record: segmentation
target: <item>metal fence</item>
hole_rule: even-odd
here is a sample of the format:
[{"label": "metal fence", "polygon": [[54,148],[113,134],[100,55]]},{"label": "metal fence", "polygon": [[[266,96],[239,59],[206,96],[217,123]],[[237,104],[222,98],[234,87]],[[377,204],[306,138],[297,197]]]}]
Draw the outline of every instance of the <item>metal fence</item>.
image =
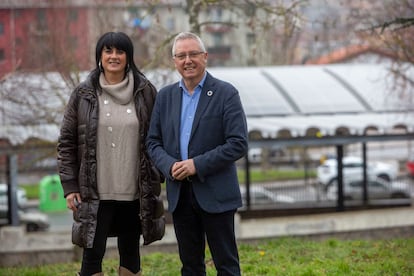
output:
[{"label": "metal fence", "polygon": [[318,183],[316,179],[282,181],[262,183],[251,183],[248,189],[245,184],[241,186],[244,205],[241,211],[254,211],[263,214],[264,211],[277,215],[278,214],[313,213],[322,212],[330,210],[350,209],[359,208],[371,208],[389,206],[411,205],[412,199],[414,196],[414,179],[405,174],[390,182],[380,180],[382,179],[369,181],[367,188],[367,195],[364,200],[364,192],[363,183],[343,183],[343,207],[338,199],[338,183],[334,182],[332,186],[326,189]]}]

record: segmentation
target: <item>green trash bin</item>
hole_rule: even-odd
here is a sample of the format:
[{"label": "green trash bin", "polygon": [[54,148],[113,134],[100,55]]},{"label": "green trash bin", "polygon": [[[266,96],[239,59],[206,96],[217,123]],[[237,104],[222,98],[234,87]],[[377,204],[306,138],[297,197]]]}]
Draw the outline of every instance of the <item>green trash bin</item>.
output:
[{"label": "green trash bin", "polygon": [[67,209],[66,206],[66,200],[64,197],[63,189],[61,185],[60,179],[58,175],[54,174],[55,175],[50,175],[42,178],[39,184],[39,193],[40,197],[39,202],[39,208],[41,211],[48,212],[62,211]]}]

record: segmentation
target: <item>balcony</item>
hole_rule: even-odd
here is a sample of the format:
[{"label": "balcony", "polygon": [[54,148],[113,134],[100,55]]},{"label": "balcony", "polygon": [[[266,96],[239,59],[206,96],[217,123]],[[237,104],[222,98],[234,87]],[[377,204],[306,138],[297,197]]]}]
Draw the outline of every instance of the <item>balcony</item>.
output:
[{"label": "balcony", "polygon": [[207,52],[208,50],[209,58],[210,60],[214,60],[218,59],[223,60],[227,60],[231,58],[231,46],[215,46],[211,47],[208,47]]},{"label": "balcony", "polygon": [[225,25],[210,25],[205,27],[205,31],[209,33],[225,33],[230,31],[231,30],[231,26]]}]

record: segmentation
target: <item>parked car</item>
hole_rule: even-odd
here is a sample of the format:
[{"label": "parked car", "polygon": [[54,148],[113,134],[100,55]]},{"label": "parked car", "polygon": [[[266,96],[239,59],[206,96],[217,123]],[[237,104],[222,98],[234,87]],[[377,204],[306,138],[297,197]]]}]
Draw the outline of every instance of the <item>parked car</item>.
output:
[{"label": "parked car", "polygon": [[[317,181],[327,190],[332,183],[337,180],[337,159],[326,159],[324,163],[317,167]],[[397,166],[388,163],[382,162],[368,162],[367,167],[367,174],[377,177],[381,178],[387,181],[390,181],[396,178],[398,174],[398,170]],[[345,178],[348,176],[358,176],[362,177],[363,169],[363,162],[362,158],[353,156],[348,156],[343,158],[343,177]]]},{"label": "parked car", "polygon": [[[255,185],[250,187],[250,201],[251,205],[260,205],[280,203],[292,203],[294,202],[294,198],[290,197],[290,196],[278,194],[274,192],[270,191],[265,188],[260,186]],[[243,186],[240,187],[243,203],[243,205],[246,205],[246,188]]]},{"label": "parked car", "polygon": [[[49,219],[47,215],[43,213],[37,211],[33,211],[18,209],[18,213],[19,219],[21,224],[25,226],[27,232],[44,231],[48,229],[50,225]],[[8,210],[7,205],[0,205],[0,226],[8,224],[7,211]]]},{"label": "parked car", "polygon": [[406,162],[406,167],[408,174],[412,177],[414,177],[414,155],[412,155]]},{"label": "parked car", "polygon": [[272,147],[272,148],[265,150],[262,148],[250,148],[248,151],[248,156],[250,163],[256,164],[262,162],[264,156],[267,160],[265,161],[272,162],[276,162],[285,156],[286,153],[285,153],[283,148],[277,147]]},{"label": "parked car", "polygon": [[262,153],[262,149],[260,148],[250,148],[248,151],[248,157],[250,162],[253,163],[257,163],[261,162]]},{"label": "parked car", "polygon": [[[8,190],[8,185],[4,183],[0,183],[0,206],[7,206],[8,202],[7,192]],[[23,188],[19,187],[17,189],[17,202],[19,207],[21,208],[25,207],[25,206],[27,202],[26,192]]]},{"label": "parked car", "polygon": [[[379,178],[372,178],[367,180],[367,190],[369,199],[381,199],[404,198],[411,198],[411,192],[408,184],[403,182],[387,181],[383,179]],[[352,179],[344,179],[343,191],[345,200],[363,199],[363,179],[350,178]],[[330,200],[337,200],[337,183],[333,183],[335,184],[328,188],[327,197]]]}]

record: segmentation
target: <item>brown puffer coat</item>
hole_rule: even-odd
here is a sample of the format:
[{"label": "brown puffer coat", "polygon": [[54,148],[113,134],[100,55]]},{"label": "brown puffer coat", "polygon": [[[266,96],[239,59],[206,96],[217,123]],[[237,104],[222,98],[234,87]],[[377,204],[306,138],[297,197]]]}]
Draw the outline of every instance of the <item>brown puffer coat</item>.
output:
[{"label": "brown puffer coat", "polygon": [[[78,209],[74,214],[74,221],[72,229],[72,243],[85,248],[92,248],[97,223],[96,219],[99,203],[99,195],[97,189],[97,163],[96,154],[98,119],[98,101],[96,92],[89,79],[82,83],[72,92],[64,114],[57,149],[58,169],[65,196],[71,193],[80,193],[82,202]],[[136,135],[140,135],[140,171],[137,183],[140,193],[140,214],[136,215],[140,217],[144,246],[162,238],[165,230],[165,221],[163,203],[159,198],[163,177],[152,164],[147,154],[145,142],[152,110],[156,94],[156,88],[143,76],[139,74],[139,79],[134,80],[135,84],[139,83],[134,92],[134,98],[137,115],[141,131]]]}]

